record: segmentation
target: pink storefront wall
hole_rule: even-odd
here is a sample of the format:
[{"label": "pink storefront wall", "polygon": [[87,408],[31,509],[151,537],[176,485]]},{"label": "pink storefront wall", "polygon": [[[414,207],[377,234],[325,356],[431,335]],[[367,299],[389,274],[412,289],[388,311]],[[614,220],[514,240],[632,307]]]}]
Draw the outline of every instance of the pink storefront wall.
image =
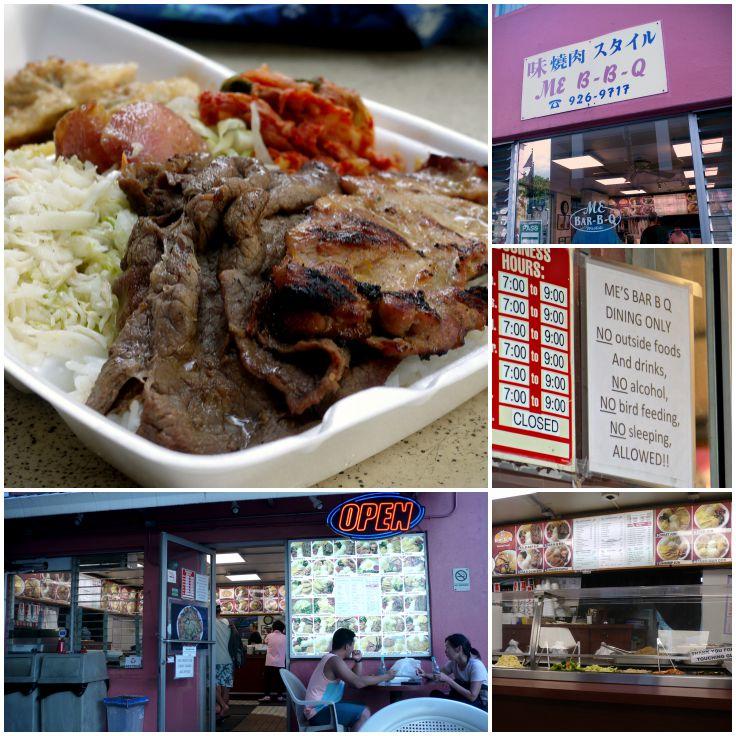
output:
[{"label": "pink storefront wall", "polygon": [[[95,552],[144,550],[143,668],[136,670],[109,670],[110,695],[142,695],[151,698],[145,712],[144,731],[156,731],[159,585],[159,531],[165,531],[202,544],[226,542],[238,543],[335,536],[325,523],[328,510],[346,497],[322,496],[326,508],[319,514],[311,514],[302,521],[287,522],[275,515],[272,524],[266,518],[256,526],[245,526],[252,509],[251,502],[241,504],[240,517],[228,519],[228,524],[212,524],[206,531],[192,531],[186,526],[202,517],[202,506],[179,507],[172,511],[169,523],[161,523],[157,531],[131,533],[118,531],[114,525],[97,526],[94,533],[76,531],[70,523],[60,524],[51,536],[33,539],[5,550],[12,557],[91,553]],[[428,511],[418,530],[427,531],[433,649],[440,663],[444,662],[444,637],[452,633],[465,633],[481,654],[484,662],[488,662],[488,497],[486,492],[425,492],[416,495]],[[167,731],[196,731],[198,722],[198,702],[194,680],[169,681],[167,692]],[[454,592],[451,577],[453,567],[470,567],[470,592]],[[291,663],[291,669],[306,683],[317,660],[298,660]],[[383,701],[374,690],[346,694],[353,700],[366,703],[374,709]],[[273,514],[295,511],[302,508],[298,500],[284,499],[274,509]],[[375,672],[379,662],[372,660],[365,663],[365,673]],[[265,509],[260,506],[258,513],[263,516]],[[454,498],[457,506],[451,514]]]},{"label": "pink storefront wall", "polygon": [[[731,4],[651,5],[602,5],[591,3],[587,5],[531,5],[493,20],[492,41],[492,136],[494,142],[547,135],[553,132],[615,123],[630,119],[731,104]],[[521,121],[521,104],[524,58],[539,53],[656,20],[662,21],[669,92],[661,94],[573,112]]]}]

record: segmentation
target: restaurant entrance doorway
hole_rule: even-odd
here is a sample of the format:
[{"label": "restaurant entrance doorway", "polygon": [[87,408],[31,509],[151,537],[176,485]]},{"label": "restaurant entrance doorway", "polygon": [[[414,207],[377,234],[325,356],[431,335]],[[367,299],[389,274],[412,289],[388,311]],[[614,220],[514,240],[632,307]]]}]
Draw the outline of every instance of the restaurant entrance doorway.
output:
[{"label": "restaurant entrance doorway", "polygon": [[[158,692],[157,731],[162,732],[169,730],[215,730],[215,617],[216,565],[212,564],[215,549],[163,532],[160,536],[160,599],[158,637]],[[191,703],[196,704],[196,710],[192,710]]]},{"label": "restaurant entrance doorway", "polygon": [[[225,715],[217,718],[215,730],[219,732],[233,731],[256,732],[288,730],[287,703],[280,675],[275,678],[273,670],[266,670],[267,637],[274,629],[274,624],[279,621],[283,623],[289,636],[290,627],[286,613],[286,594],[287,544],[285,540],[255,542],[221,543],[212,545],[215,550],[216,605],[220,605],[222,617],[240,637],[246,655],[241,667],[233,667],[233,683],[227,694],[228,709]],[[287,650],[283,666],[288,667],[289,659]]]}]

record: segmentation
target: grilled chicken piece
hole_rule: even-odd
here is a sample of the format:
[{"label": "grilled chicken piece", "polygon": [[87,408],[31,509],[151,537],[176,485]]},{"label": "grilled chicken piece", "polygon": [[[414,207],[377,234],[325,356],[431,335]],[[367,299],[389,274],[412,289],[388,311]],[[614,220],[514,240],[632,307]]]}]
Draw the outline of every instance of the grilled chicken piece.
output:
[{"label": "grilled chicken piece", "polygon": [[360,341],[392,357],[416,354],[427,356],[461,346],[468,330],[481,329],[487,322],[487,296],[485,288],[465,289],[469,281],[487,272],[487,208],[479,204],[433,191],[430,177],[420,181],[412,176],[379,175],[367,177],[346,177],[342,183],[351,194],[333,193],[317,200],[309,216],[286,235],[286,258],[273,269],[271,275],[275,290],[269,310],[279,328],[292,338],[319,337]]},{"label": "grilled chicken piece", "polygon": [[116,87],[132,82],[137,72],[137,65],[133,63],[96,65],[81,61],[67,61],[53,57],[41,62],[31,62],[5,83],[5,125],[4,142],[6,148],[16,147],[25,143],[46,140],[50,138],[56,123],[65,113],[83,103],[101,96]]}]

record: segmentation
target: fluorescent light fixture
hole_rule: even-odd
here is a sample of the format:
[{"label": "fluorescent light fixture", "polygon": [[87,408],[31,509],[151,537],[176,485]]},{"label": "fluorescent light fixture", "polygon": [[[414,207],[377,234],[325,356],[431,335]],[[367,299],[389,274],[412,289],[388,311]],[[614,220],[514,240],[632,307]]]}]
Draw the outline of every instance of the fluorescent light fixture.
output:
[{"label": "fluorescent light fixture", "polygon": [[695,190],[696,189],[696,185],[692,184],[690,184],[689,187],[689,189]]},{"label": "fluorescent light fixture", "polygon": [[723,137],[718,137],[720,138],[706,139],[702,140],[701,143],[702,152],[705,154],[718,153],[722,150],[723,142]]},{"label": "fluorescent light fixture", "polygon": [[598,166],[602,166],[602,163],[593,157],[588,155],[580,156],[558,159],[553,159],[553,162],[571,170],[587,168]]},{"label": "fluorescent light fixture", "polygon": [[[240,553],[217,553],[216,556],[216,564],[219,565],[231,563],[241,563],[245,562],[245,560]],[[208,554],[206,557],[207,563],[210,563],[210,557]]]},{"label": "fluorescent light fixture", "polygon": [[713,183],[707,183],[706,186],[706,188],[714,188],[715,186],[715,184]]},{"label": "fluorescent light fixture", "polygon": [[694,170],[687,170],[684,172],[684,176],[687,178],[694,178]]},{"label": "fluorescent light fixture", "polygon": [[621,190],[622,195],[623,194],[629,195],[640,194],[647,194],[646,190],[640,189],[634,189],[632,190]]},{"label": "fluorescent light fixture", "polygon": [[[722,150],[723,142],[723,137],[701,140],[701,149],[703,154],[711,154],[718,153]],[[673,144],[673,149],[676,155],[681,158],[692,156],[692,151],[690,143]]]},{"label": "fluorescent light fixture", "polygon": [[613,177],[615,178],[600,179],[596,179],[597,182],[606,185],[611,185],[622,184],[629,183],[627,179],[623,177]]},{"label": "fluorescent light fixture", "polygon": [[704,169],[705,176],[716,176],[718,172],[718,168],[719,167],[715,166],[713,167],[709,167]]},{"label": "fluorescent light fixture", "polygon": [[261,580],[260,576],[255,573],[251,573],[247,574],[243,574],[225,575],[228,579],[234,582],[245,581],[257,581]]}]

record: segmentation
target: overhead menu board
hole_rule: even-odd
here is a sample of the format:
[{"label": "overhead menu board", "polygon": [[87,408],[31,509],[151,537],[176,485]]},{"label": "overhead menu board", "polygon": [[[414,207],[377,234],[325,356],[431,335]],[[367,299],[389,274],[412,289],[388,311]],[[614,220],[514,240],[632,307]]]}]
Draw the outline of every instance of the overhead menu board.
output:
[{"label": "overhead menu board", "polygon": [[248,613],[255,614],[263,613],[267,614],[282,613],[285,609],[285,585],[277,585],[273,585],[218,587],[216,591],[217,602],[221,605],[223,614],[227,615]]},{"label": "overhead menu board", "polygon": [[667,487],[692,487],[694,483],[695,459],[691,286],[617,264],[611,264],[588,259],[586,263],[587,417],[590,472]]},{"label": "overhead menu board", "polygon": [[308,658],[321,657],[330,650],[332,635],[337,628],[348,628],[356,632],[356,646],[367,657],[431,656],[429,596],[425,533],[401,535],[381,540],[322,539],[289,541],[289,588],[290,658]]},{"label": "overhead menu board", "polygon": [[492,336],[493,387],[492,398],[492,450],[495,457],[572,470],[574,465],[573,351],[571,256],[567,248],[494,248],[492,255]]},{"label": "overhead menu board", "polygon": [[725,563],[731,560],[731,501],[702,504],[675,504],[664,507],[569,519],[525,523],[494,528],[492,548],[494,560],[494,575],[500,576],[658,566]]}]

